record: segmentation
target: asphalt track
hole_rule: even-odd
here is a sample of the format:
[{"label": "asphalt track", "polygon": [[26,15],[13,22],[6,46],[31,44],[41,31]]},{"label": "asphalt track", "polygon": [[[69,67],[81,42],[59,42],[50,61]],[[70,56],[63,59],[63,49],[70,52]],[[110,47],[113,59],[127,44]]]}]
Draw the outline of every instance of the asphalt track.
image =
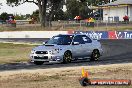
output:
[{"label": "asphalt track", "polygon": [[[111,64],[128,63],[132,63],[132,39],[130,40],[100,40],[100,41],[102,45],[102,49],[103,47],[104,53],[102,57],[101,57],[99,61],[94,61],[92,62],[88,60],[82,61],[75,61],[71,63],[67,64],[51,63],[46,63],[40,66],[37,66],[32,63],[25,62],[23,63],[17,63],[5,64],[1,64],[0,67],[0,71],[9,70],[27,69],[36,69],[41,68],[39,69],[54,68],[66,67],[79,66],[91,66],[106,65]],[[0,39],[0,41],[9,41],[26,42],[41,42],[46,40],[48,39],[9,39],[11,40],[7,39]]]}]

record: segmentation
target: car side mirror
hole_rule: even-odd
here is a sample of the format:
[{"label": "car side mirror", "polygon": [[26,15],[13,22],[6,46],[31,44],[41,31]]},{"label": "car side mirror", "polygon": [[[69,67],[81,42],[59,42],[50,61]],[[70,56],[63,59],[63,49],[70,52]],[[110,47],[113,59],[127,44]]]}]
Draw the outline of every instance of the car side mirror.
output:
[{"label": "car side mirror", "polygon": [[47,43],[44,42],[41,44],[45,45]]},{"label": "car side mirror", "polygon": [[41,44],[45,45],[48,41],[46,41]]},{"label": "car side mirror", "polygon": [[79,42],[73,42],[73,45],[79,45]]}]

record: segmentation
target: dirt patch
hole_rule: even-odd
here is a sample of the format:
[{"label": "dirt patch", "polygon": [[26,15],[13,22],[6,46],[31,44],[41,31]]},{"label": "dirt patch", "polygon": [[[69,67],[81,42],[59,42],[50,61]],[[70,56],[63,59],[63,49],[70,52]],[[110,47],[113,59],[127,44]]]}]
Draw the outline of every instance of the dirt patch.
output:
[{"label": "dirt patch", "polygon": [[[77,66],[79,67],[70,67],[60,68],[42,69],[24,70],[6,71],[0,72],[0,82],[1,88],[81,88],[80,84],[79,84],[78,80],[81,75],[81,70],[82,66]],[[132,80],[132,65],[131,63],[129,64],[108,65],[92,66],[84,66],[85,69],[89,72],[91,80],[92,79],[96,78],[99,79],[128,79]],[[111,86],[108,88],[131,88],[132,86]],[[97,88],[102,88],[106,88],[106,86],[97,86]],[[90,86],[87,88],[96,88],[95,86]]]}]

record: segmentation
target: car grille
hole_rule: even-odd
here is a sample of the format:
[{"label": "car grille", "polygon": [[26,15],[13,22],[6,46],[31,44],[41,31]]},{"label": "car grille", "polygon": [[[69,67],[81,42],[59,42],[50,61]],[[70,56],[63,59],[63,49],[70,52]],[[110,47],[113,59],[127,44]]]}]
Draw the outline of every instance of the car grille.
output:
[{"label": "car grille", "polygon": [[36,51],[36,54],[48,54],[48,52],[46,51]]},{"label": "car grille", "polygon": [[39,57],[35,56],[34,55],[34,59],[48,59],[48,56]]}]

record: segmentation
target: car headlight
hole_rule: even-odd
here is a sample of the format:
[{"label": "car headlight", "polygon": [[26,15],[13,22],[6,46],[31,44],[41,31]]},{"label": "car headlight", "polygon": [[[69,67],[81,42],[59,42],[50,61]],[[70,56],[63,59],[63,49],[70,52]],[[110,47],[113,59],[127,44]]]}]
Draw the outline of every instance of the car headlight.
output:
[{"label": "car headlight", "polygon": [[55,50],[51,50],[53,51],[50,53],[55,54],[59,53],[59,49],[53,49]]},{"label": "car headlight", "polygon": [[31,54],[34,54],[35,52],[35,50],[31,50]]}]

